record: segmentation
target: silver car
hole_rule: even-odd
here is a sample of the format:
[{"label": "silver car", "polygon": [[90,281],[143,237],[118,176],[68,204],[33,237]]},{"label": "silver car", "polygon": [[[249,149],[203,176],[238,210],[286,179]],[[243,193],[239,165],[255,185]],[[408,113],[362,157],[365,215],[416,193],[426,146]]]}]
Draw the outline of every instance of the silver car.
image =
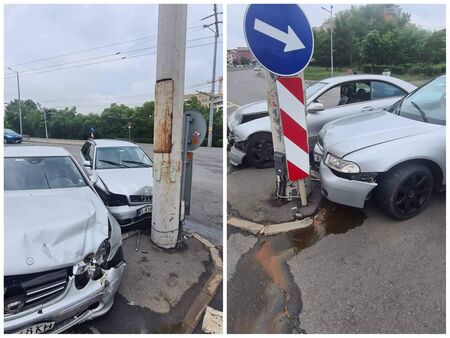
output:
[{"label": "silver car", "polygon": [[[322,80],[306,88],[306,93],[308,114],[307,119],[310,152],[312,152],[320,129],[328,122],[344,117],[389,107],[402,97],[414,90],[416,86],[399,79],[387,76],[367,74],[334,77]],[[266,100],[240,107],[228,117],[228,138],[230,150],[230,163],[237,166],[243,163],[244,159],[250,164],[258,168],[264,168],[273,166],[273,151],[270,120],[269,120]]]},{"label": "silver car", "polygon": [[125,264],[123,258],[121,232],[116,220],[110,215],[101,200],[76,162],[65,149],[57,147],[18,146],[5,148],[4,169],[4,284],[4,329],[6,333],[59,333],[77,324],[103,315],[112,307],[114,298],[119,286]]},{"label": "silver car", "polygon": [[334,202],[363,209],[366,200],[373,194],[380,208],[393,218],[401,220],[410,218],[418,214],[427,204],[433,191],[439,191],[445,189],[446,175],[446,156],[445,152],[446,136],[446,77],[442,76],[431,81],[407,96],[385,111],[380,111],[342,119],[326,124],[321,131],[314,152],[315,161],[320,162],[320,173],[323,196]]},{"label": "silver car", "polygon": [[138,145],[129,141],[105,139],[90,139],[83,146],[81,150],[81,156],[83,160],[83,168],[110,212],[115,217],[122,228],[151,228],[153,174],[152,161]]}]

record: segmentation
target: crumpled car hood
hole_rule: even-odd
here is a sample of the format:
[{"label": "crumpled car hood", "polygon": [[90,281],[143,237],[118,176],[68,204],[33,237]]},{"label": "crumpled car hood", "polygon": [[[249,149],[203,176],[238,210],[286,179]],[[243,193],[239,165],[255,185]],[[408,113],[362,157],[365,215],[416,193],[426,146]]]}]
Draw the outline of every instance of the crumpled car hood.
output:
[{"label": "crumpled car hood", "polygon": [[407,137],[429,132],[436,129],[436,125],[421,122],[406,118],[384,111],[379,111],[371,113],[354,116],[337,120],[329,123],[325,125],[319,134],[324,144],[324,154],[329,152],[342,158],[350,153],[372,146],[382,143],[389,142]]},{"label": "crumpled car hood", "polygon": [[240,107],[235,111],[231,113],[227,121],[228,130],[233,131],[234,129],[242,119],[243,115],[249,115],[257,113],[266,112],[267,112],[268,108],[267,107],[267,101],[263,100],[265,101],[260,101],[248,104]]},{"label": "crumpled car hood", "polygon": [[5,275],[13,275],[26,274],[46,271],[74,265],[78,263],[88,254],[96,251],[102,241],[108,237],[108,219],[107,210],[102,204],[100,198],[88,187],[76,188],[40,190],[10,191],[5,191],[5,230],[4,269]]},{"label": "crumpled car hood", "polygon": [[106,186],[110,192],[117,194],[128,195],[152,195],[153,175],[153,170],[152,166],[147,168],[134,168],[112,169],[108,169],[96,170],[96,173]]}]

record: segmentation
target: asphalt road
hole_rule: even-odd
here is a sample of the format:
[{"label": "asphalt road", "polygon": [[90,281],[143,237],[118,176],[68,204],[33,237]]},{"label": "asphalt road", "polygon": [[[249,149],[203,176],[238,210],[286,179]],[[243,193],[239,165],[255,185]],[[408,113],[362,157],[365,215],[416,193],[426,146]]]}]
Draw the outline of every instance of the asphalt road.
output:
[{"label": "asphalt road", "polygon": [[241,70],[232,71],[227,73],[228,78],[227,80],[228,102],[228,114],[230,113],[240,106],[257,101],[264,100],[266,96],[266,83],[264,78],[252,69],[247,69]]},{"label": "asphalt road", "polygon": [[[322,208],[327,216],[315,227],[305,231],[264,238],[246,234],[229,227],[227,244],[228,258],[228,332],[243,333],[252,332],[305,333],[445,333],[445,193],[435,194],[426,209],[418,217],[402,222],[393,221],[380,212],[371,202],[363,211],[327,204]],[[228,72],[228,101],[240,105],[264,99],[264,80],[257,78],[252,70]],[[258,194],[261,189],[263,171],[250,167],[234,168],[228,162],[228,175],[234,178],[228,180],[229,196],[245,186],[245,194]],[[243,207],[248,218],[263,219],[271,217],[260,208],[250,209]],[[233,214],[239,214],[239,205],[232,203]]]},{"label": "asphalt road", "polygon": [[[194,163],[191,202],[191,215],[186,217],[186,225],[191,229],[207,238],[215,244],[222,247],[223,238],[222,233],[222,214],[223,188],[222,179],[223,175],[222,162],[222,148],[201,148],[197,149],[194,153]],[[52,143],[51,146],[62,146],[66,149],[81,163],[80,154],[81,145],[76,145],[58,144]],[[153,159],[153,154],[152,145],[148,144],[140,144],[144,151]],[[23,145],[46,145],[42,143],[24,142]],[[11,147],[16,145],[7,145]]]}]

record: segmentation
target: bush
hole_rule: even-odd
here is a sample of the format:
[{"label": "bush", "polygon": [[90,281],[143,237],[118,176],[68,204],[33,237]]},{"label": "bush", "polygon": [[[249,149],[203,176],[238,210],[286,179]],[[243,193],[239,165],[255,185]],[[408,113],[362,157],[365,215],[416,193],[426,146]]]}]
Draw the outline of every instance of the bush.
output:
[{"label": "bush", "polygon": [[363,73],[372,73],[372,69],[371,65],[363,65],[362,67]]},{"label": "bush", "polygon": [[410,68],[408,73],[410,73],[416,75],[421,74],[425,74],[426,70],[422,65],[417,64],[415,65],[414,65]]},{"label": "bush", "polygon": [[401,75],[405,74],[405,67],[401,65],[397,65],[392,67],[392,73],[397,75]]}]

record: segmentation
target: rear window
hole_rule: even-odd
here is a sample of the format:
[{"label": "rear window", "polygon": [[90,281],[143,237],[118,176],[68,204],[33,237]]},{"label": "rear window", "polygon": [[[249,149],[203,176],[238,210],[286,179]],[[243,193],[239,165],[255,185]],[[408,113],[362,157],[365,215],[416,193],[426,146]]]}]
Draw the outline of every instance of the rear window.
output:
[{"label": "rear window", "polygon": [[4,158],[4,187],[6,191],[12,190],[47,189],[63,188],[82,187],[86,186],[87,184],[82,175],[71,158],[67,157],[38,157]]}]

